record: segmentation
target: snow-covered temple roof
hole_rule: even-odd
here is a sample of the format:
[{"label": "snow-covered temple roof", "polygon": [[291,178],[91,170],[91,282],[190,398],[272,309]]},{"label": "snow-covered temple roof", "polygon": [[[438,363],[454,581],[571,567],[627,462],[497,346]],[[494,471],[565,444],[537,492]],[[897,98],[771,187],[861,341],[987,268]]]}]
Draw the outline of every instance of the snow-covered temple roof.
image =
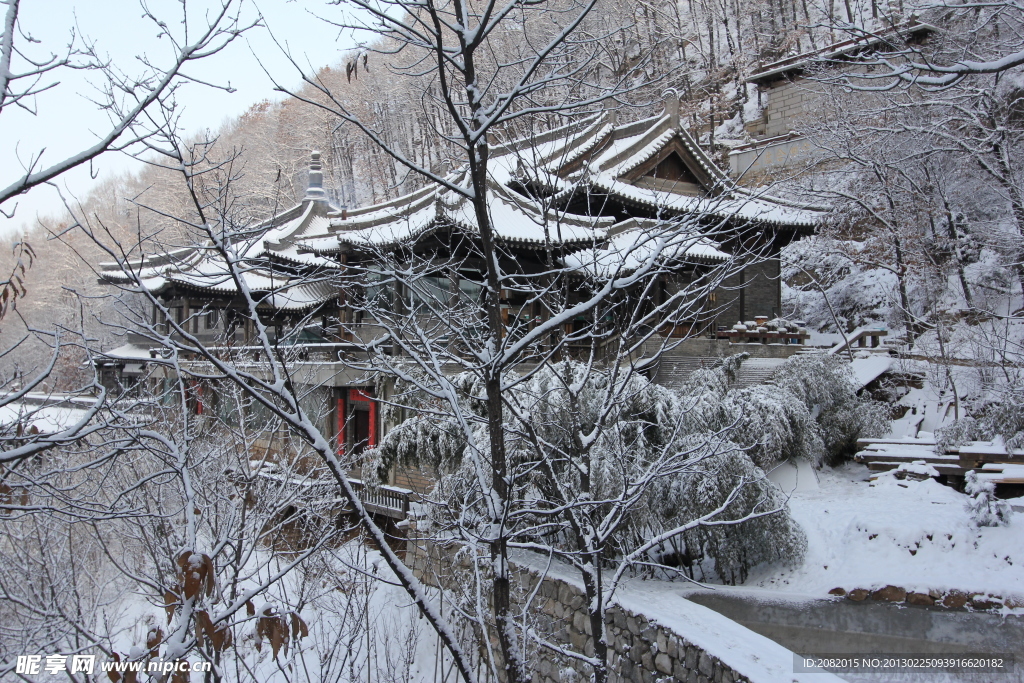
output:
[{"label": "snow-covered temple roof", "polygon": [[314,152],[310,166],[309,188],[302,202],[247,231],[252,237],[238,248],[238,268],[231,268],[218,248],[210,242],[151,255],[139,260],[101,264],[101,281],[129,287],[140,285],[150,292],[159,295],[172,289],[219,297],[239,296],[239,282],[264,307],[288,311],[308,310],[334,298],[337,294],[326,275],[320,277],[304,272],[300,275],[291,268],[274,267],[275,256],[287,261],[312,266],[324,266],[323,260],[297,254],[294,250],[281,249],[279,254],[268,250],[267,245],[295,236],[326,229],[329,222],[327,215],[337,210],[328,200],[322,189],[322,169],[319,152]]},{"label": "snow-covered temple roof", "polygon": [[902,44],[918,39],[923,35],[937,32],[939,28],[913,17],[896,25],[891,25],[875,31],[866,30],[843,40],[805,52],[787,57],[761,66],[745,80],[749,83],[769,83],[774,80],[794,76],[816,67],[855,57],[868,50],[880,48],[882,52],[902,49]]},{"label": "snow-covered temple roof", "polygon": [[[678,224],[680,235],[669,241],[666,252],[673,259],[709,263],[727,258],[720,245],[700,233],[700,224],[730,224],[761,231],[809,232],[821,214],[737,187],[680,125],[677,98],[669,96],[664,115],[618,126],[614,110],[588,117],[550,131],[492,146],[487,190],[488,204],[497,240],[513,248],[553,247],[570,256],[563,261],[587,270],[607,268],[619,256],[631,258],[645,249],[645,233]],[[239,279],[265,306],[286,310],[306,310],[330,299],[335,295],[326,279],[308,276],[312,270],[337,268],[336,254],[393,249],[439,232],[457,230],[470,235],[477,231],[468,175],[463,168],[447,174],[444,180],[385,203],[343,211],[329,203],[323,189],[319,153],[313,152],[308,192],[300,204],[248,231],[254,236],[242,252],[243,272],[231,274],[211,243],[172,251],[128,264],[148,290],[158,295],[173,288],[221,297],[238,295]],[[102,279],[112,283],[132,285],[119,264],[105,264]],[[614,211],[602,210],[601,204],[624,207]]]},{"label": "snow-covered temple roof", "polygon": [[[679,124],[677,101],[670,102],[664,115],[618,126],[613,112],[588,118],[539,135],[493,146],[489,163],[488,200],[497,239],[510,244],[567,247],[600,245],[609,235],[620,233],[613,217],[570,211],[571,198],[593,192],[611,196],[622,204],[667,217],[693,216],[802,231],[809,230],[818,220],[820,213],[801,209],[777,198],[759,195],[737,187]],[[468,196],[436,184],[388,202],[332,215],[328,226],[321,223],[268,245],[271,252],[299,260],[301,254],[325,255],[362,248],[384,248],[410,243],[438,229],[456,227],[468,232],[476,231],[476,219]],[[461,169],[448,175],[445,180],[456,187],[469,187],[468,173]],[[549,192],[544,211],[535,199],[521,191],[524,186]]]},{"label": "snow-covered temple roof", "polygon": [[[355,248],[387,248],[413,242],[438,229],[455,227],[470,233],[476,232],[476,220],[472,204],[467,197],[446,188],[430,188],[405,197],[406,201],[349,212],[345,217],[333,217],[325,234],[311,234],[294,241],[299,250],[320,254],[334,253]],[[526,246],[590,244],[604,235],[614,222],[614,218],[581,216],[559,211],[542,212],[533,200],[491,180],[488,185],[489,205],[496,237],[506,243]]]},{"label": "snow-covered temple roof", "polygon": [[664,115],[616,126],[616,111],[610,110],[606,114],[554,132],[559,135],[551,140],[551,133],[535,145],[524,139],[493,150],[492,172],[500,182],[528,180],[566,195],[579,195],[582,187],[592,193],[605,193],[623,204],[664,216],[687,216],[755,223],[782,229],[810,230],[820,219],[820,212],[800,208],[785,200],[738,187],[700,147],[680,123],[676,95],[669,93]]}]

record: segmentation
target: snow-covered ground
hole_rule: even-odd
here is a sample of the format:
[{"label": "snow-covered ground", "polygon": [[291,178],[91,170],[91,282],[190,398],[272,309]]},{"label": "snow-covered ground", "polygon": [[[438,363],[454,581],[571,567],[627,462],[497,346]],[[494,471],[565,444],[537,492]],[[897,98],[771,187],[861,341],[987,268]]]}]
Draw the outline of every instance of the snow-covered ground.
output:
[{"label": "snow-covered ground", "polygon": [[[1006,635],[1018,633],[1024,613],[1024,512],[1019,510],[1008,527],[974,527],[965,508],[966,496],[929,479],[922,481],[899,481],[889,475],[870,483],[867,466],[851,463],[838,468],[821,470],[815,478],[809,468],[772,473],[775,481],[791,491],[790,510],[807,534],[808,547],[804,562],[797,568],[762,567],[742,586],[716,586],[712,591],[649,585],[645,592],[701,593],[735,619],[772,624],[783,642],[816,641],[815,630],[827,622],[853,632],[876,633],[882,640],[902,622],[916,623],[913,614],[880,616],[879,610],[915,611],[920,608],[873,603],[866,612],[849,602],[849,613],[840,608],[838,615],[819,615],[823,598],[845,602],[828,594],[833,588],[872,590],[892,585],[923,593],[953,590],[991,595],[1014,601],[1018,607],[971,615],[935,608],[935,643],[952,642],[951,651],[977,641],[1005,652]],[[1015,672],[1002,674],[940,673],[841,673],[840,678],[858,683],[979,683],[997,680],[1010,683],[1024,680],[1019,661]],[[839,634],[833,644],[835,652],[849,651],[835,644],[848,642]],[[931,635],[906,632],[904,636],[932,641]],[[807,623],[792,618],[803,610],[809,610]],[[649,601],[648,608],[657,613],[659,601]],[[871,638],[858,636],[853,641],[872,642]],[[1024,498],[1010,502],[1019,509]],[[1003,624],[1003,618],[1016,621]]]},{"label": "snow-covered ground", "polygon": [[965,509],[966,496],[934,481],[899,481],[889,476],[870,483],[867,466],[851,463],[835,469],[824,469],[818,473],[818,487],[801,487],[793,492],[790,502],[792,513],[808,535],[808,549],[805,561],[797,569],[765,570],[749,579],[748,585],[826,596],[831,589],[878,588],[893,584],[917,592],[957,590],[1024,599],[1024,514],[1017,514],[1008,527],[974,527]]},{"label": "snow-covered ground", "polygon": [[[764,568],[741,587],[715,587],[723,593],[791,603],[829,597],[830,589],[880,588],[891,584],[919,592],[956,590],[1024,599],[1024,513],[1017,514],[1008,527],[973,527],[964,505],[967,496],[932,481],[898,481],[889,476],[870,483],[867,467],[854,463],[818,472],[815,480],[808,467],[776,479],[793,489],[789,507],[808,536],[808,552],[802,565],[794,569]],[[684,599],[691,589],[680,581],[629,580],[616,595],[615,601],[672,629],[759,680],[836,680],[828,674],[801,674],[793,672],[791,655],[781,646],[706,607]],[[411,680],[431,681],[437,640],[425,627],[420,634],[415,661],[410,668]],[[880,683],[884,681],[978,681],[984,679],[933,674],[910,674],[892,677],[882,674],[846,674],[840,679]],[[399,588],[379,588],[375,598],[386,612],[389,599],[396,614],[410,610],[396,607],[406,602]],[[579,578],[526,555],[516,558],[573,584]],[[1024,614],[1024,609],[1003,609],[1003,613]]]}]

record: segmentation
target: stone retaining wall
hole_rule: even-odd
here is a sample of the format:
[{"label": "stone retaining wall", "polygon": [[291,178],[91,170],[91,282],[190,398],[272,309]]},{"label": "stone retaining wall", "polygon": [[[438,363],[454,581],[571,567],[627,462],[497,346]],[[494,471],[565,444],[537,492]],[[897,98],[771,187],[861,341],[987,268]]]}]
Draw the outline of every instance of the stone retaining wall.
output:
[{"label": "stone retaining wall", "polygon": [[[688,683],[735,683],[750,680],[737,673],[726,664],[655,621],[614,604],[606,611],[606,626],[609,649],[609,683],[654,683],[658,681],[678,681]],[[548,577],[544,579],[537,596],[541,615],[539,630],[548,632],[552,640],[561,645],[567,645],[589,656],[593,654],[593,647],[590,641],[591,623],[584,608],[585,598],[582,591],[567,582]],[[539,653],[534,669],[533,683],[560,683],[588,680],[590,673],[588,665],[546,650]]]},{"label": "stone retaining wall", "polygon": [[[606,612],[606,629],[609,648],[609,683],[650,683],[676,681],[683,683],[750,683],[750,679],[739,674],[722,661],[653,620],[614,604]],[[567,581],[547,576],[542,579],[539,573],[529,568],[514,567],[515,583],[522,588],[521,595],[533,595],[537,631],[554,644],[590,656],[594,653],[591,622],[585,609],[586,599],[582,590]],[[437,568],[459,571],[460,567],[468,570],[468,560],[455,560],[453,547],[443,548],[434,544],[425,545],[410,540],[405,560],[419,580],[430,585],[439,585]],[[532,658],[533,683],[574,683],[589,680],[591,665],[542,647]],[[538,580],[542,584],[534,593]]]},{"label": "stone retaining wall", "polygon": [[809,79],[799,77],[792,80],[786,79],[778,81],[768,87],[763,94],[767,98],[763,114],[764,136],[771,137],[785,134],[799,127],[800,120],[815,111],[820,102],[822,86]]}]

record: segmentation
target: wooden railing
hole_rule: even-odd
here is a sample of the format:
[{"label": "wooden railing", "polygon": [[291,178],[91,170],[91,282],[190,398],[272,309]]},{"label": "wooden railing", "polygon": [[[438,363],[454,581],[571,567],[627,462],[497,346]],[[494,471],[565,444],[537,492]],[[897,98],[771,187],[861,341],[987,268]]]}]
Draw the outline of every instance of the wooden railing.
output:
[{"label": "wooden railing", "polygon": [[404,519],[408,517],[411,496],[413,492],[407,489],[389,486],[368,487],[361,480],[349,478],[349,482],[368,511],[374,514],[380,514],[397,519]]},{"label": "wooden railing", "polygon": [[[366,509],[372,514],[383,515],[398,520],[403,520],[408,517],[413,491],[406,489],[387,485],[375,487],[368,486],[360,479],[348,478],[349,482]],[[329,497],[332,486],[330,480],[303,480],[295,483],[310,490],[310,495],[323,496],[325,491]],[[257,476],[278,481],[288,480],[289,476],[274,471],[275,465],[268,465],[257,470]],[[333,500],[347,507],[347,501],[344,497],[336,496]]]}]

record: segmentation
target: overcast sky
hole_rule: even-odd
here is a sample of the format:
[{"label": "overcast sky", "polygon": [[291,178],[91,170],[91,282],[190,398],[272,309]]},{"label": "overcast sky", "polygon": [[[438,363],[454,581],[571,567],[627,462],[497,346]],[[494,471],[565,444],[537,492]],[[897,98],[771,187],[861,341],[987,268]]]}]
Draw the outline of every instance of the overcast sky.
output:
[{"label": "overcast sky", "polygon": [[[58,53],[77,23],[79,33],[94,41],[99,51],[128,73],[141,73],[136,55],[147,54],[154,59],[167,58],[169,47],[157,38],[157,29],[143,18],[138,0],[21,0],[21,28],[42,42],[34,54],[38,56],[43,47]],[[88,100],[91,90],[86,72],[63,72],[60,86],[37,97],[36,116],[9,106],[0,119],[0,188],[16,180],[22,167],[18,160],[45,148],[43,164],[51,164],[92,144],[107,124],[107,117]],[[201,61],[202,69],[190,68],[185,72],[222,85],[230,84],[237,92],[229,93],[191,84],[180,91],[179,103],[184,105],[183,126],[187,132],[219,128],[226,118],[237,116],[262,99],[280,99],[259,61],[282,83],[294,87],[301,80],[264,28],[256,28],[215,57]],[[324,0],[244,0],[243,12],[251,21],[261,12],[275,37],[288,45],[296,60],[317,68],[338,63],[352,38],[312,15],[337,16],[337,11]],[[2,206],[8,213],[16,200],[19,205],[14,220],[0,216],[0,236],[7,237],[27,224],[35,223],[37,214],[57,213],[60,205],[57,193],[49,187],[40,187]],[[135,167],[138,163],[122,154],[105,154],[91,170],[98,177]],[[73,194],[84,195],[93,182],[87,167],[63,176],[60,184]],[[147,5],[171,25],[181,17],[179,0],[149,0]],[[188,0],[190,14],[215,4],[215,0]]]}]

